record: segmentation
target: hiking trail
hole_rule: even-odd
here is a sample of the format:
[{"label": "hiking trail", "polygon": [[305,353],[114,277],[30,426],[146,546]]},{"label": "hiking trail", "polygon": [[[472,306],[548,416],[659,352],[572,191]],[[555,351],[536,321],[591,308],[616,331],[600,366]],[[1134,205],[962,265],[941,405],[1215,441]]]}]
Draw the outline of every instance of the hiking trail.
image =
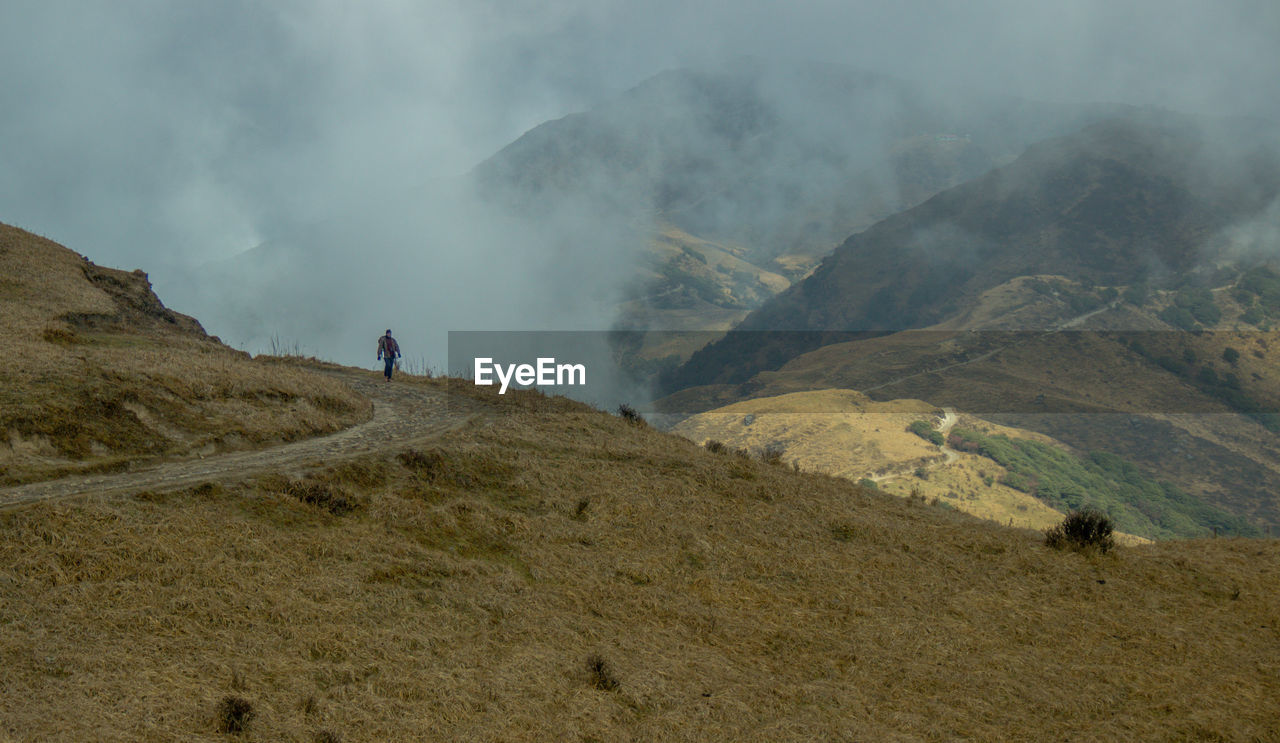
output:
[{"label": "hiking trail", "polygon": [[[957,421],[957,416],[953,407],[942,407],[943,414],[937,430],[943,435],[944,443],[938,445],[938,449],[944,456],[943,461],[933,461],[923,468],[929,470],[951,465],[960,458],[959,452],[948,446],[945,442],[950,431]],[[905,476],[915,472],[916,468],[910,468],[906,470],[897,470],[878,475],[873,475],[868,478],[877,483]]]},{"label": "hiking trail", "polygon": [[[877,384],[859,389],[863,394],[894,386],[906,381],[928,375],[938,374],[953,369],[981,362],[986,360],[1016,345],[1020,345],[1027,341],[1023,340],[1016,343],[997,347],[976,356],[942,366],[911,373]],[[1106,311],[1116,308],[1120,302],[1113,302],[1060,322],[1049,328],[1038,333],[1040,337],[1051,335],[1067,329],[1079,326],[1089,319]]]},{"label": "hiking trail", "polygon": [[100,495],[151,490],[172,490],[208,482],[236,481],[265,472],[291,473],[441,436],[483,415],[483,404],[439,390],[414,384],[382,382],[382,376],[356,370],[332,370],[321,372],[337,377],[374,403],[371,419],[334,433],[277,445],[270,448],[222,453],[203,457],[193,456],[164,461],[142,461],[126,472],[69,476],[0,489],[0,510],[37,502],[90,494]]}]

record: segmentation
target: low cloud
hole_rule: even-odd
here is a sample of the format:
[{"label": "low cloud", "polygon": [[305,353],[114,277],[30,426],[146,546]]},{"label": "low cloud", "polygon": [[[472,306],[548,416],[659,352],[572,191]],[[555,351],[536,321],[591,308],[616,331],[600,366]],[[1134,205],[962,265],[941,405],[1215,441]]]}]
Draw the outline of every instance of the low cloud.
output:
[{"label": "low cloud", "polygon": [[[334,0],[196,3],[82,1],[74,3],[9,3],[0,18],[0,219],[46,235],[104,264],[149,270],[164,301],[194,313],[229,340],[262,350],[263,339],[279,334],[322,356],[354,361],[388,323],[403,329],[429,363],[442,364],[444,330],[501,327],[576,329],[605,327],[647,227],[641,220],[620,225],[590,203],[530,221],[488,212],[452,191],[458,177],[535,125],[605,101],[660,71],[690,65],[720,65],[744,55],[836,63],[916,81],[935,92],[1005,94],[1055,101],[1097,100],[1279,118],[1280,6],[1265,2],[1202,3],[1086,2],[1046,5],[994,0],[963,4],[810,2],[785,6],[753,1],[724,5],[606,0],[345,3]],[[213,296],[202,296],[186,277],[227,270],[235,256],[258,246],[284,267],[266,268]],[[804,101],[777,95],[793,123],[807,121],[822,135],[841,122],[806,118]],[[290,267],[314,277],[301,285],[287,284]],[[814,182],[838,177],[818,169]]]}]

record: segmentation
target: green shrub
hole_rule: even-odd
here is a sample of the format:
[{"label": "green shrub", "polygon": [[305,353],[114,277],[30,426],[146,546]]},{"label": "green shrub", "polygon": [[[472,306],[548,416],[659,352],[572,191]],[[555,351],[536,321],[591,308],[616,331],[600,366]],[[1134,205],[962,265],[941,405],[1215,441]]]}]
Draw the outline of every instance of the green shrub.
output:
[{"label": "green shrub", "polygon": [[1185,330],[1191,330],[1195,328],[1197,324],[1194,316],[1187,308],[1171,305],[1160,312],[1158,316],[1162,320],[1178,328]]},{"label": "green shrub", "polygon": [[1078,294],[1067,294],[1066,299],[1068,304],[1074,314],[1082,314],[1102,306],[1103,302],[1099,297],[1091,293],[1080,293]]},{"label": "green shrub", "polygon": [[1183,376],[1189,373],[1190,369],[1188,364],[1171,356],[1166,355],[1162,355],[1154,359],[1157,364],[1166,370],[1176,375]]},{"label": "green shrub", "polygon": [[1202,385],[1211,387],[1216,386],[1220,383],[1216,370],[1208,366],[1200,368],[1196,376],[1196,381]]},{"label": "green shrub", "polygon": [[1149,287],[1144,283],[1139,283],[1130,286],[1125,289],[1122,296],[1124,300],[1130,304],[1137,306],[1141,306],[1146,303],[1149,297]]},{"label": "green shrub", "polygon": [[1174,305],[1179,308],[1186,309],[1194,319],[1207,325],[1213,325],[1221,319],[1221,312],[1216,303],[1212,291],[1203,287],[1186,287],[1178,291],[1174,299]]},{"label": "green shrub", "polygon": [[1244,272],[1237,286],[1257,296],[1262,306],[1267,309],[1280,309],[1280,273],[1268,266],[1259,266]]},{"label": "green shrub", "polygon": [[1087,508],[1082,510],[1070,512],[1061,523],[1045,531],[1046,546],[1058,549],[1071,549],[1079,551],[1096,550],[1104,554],[1115,546],[1113,535],[1114,527],[1109,517],[1101,512],[1094,509]]},{"label": "green shrub", "polygon": [[907,430],[927,440],[936,445],[941,445],[945,442],[942,433],[934,429],[932,424],[927,421],[921,420],[917,420],[910,423]]},{"label": "green shrub", "polygon": [[1001,483],[1011,488],[1033,495],[1035,494],[1035,485],[1032,479],[1023,474],[1016,472],[1009,472],[1001,479]]},{"label": "green shrub", "polygon": [[1014,439],[1001,435],[985,435],[975,431],[956,428],[951,433],[965,446],[1005,467],[1009,473],[1000,480],[1005,485],[1033,495],[1051,507],[1065,512],[1091,507],[1105,511],[1122,531],[1151,538],[1198,537],[1213,529],[1244,536],[1257,534],[1257,529],[1247,522],[1152,476],[1127,460],[1106,452],[1093,452],[1084,458],[1054,446],[1028,439]]}]

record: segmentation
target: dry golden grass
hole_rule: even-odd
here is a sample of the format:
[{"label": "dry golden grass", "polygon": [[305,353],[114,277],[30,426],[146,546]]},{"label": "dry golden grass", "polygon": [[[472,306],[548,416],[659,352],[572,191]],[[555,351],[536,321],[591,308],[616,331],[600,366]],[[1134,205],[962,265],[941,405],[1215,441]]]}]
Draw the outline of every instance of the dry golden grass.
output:
[{"label": "dry golden grass", "polygon": [[954,463],[928,470],[924,479],[908,472],[905,476],[888,480],[878,484],[885,492],[904,497],[915,496],[939,500],[949,506],[977,517],[1014,527],[1041,530],[1052,527],[1061,521],[1064,515],[1030,495],[1002,484],[1000,478],[1007,474],[1006,470],[988,459],[972,454],[962,453]]},{"label": "dry golden grass", "polygon": [[782,447],[786,463],[797,462],[802,469],[819,471],[856,480],[902,468],[907,463],[922,463],[942,458],[936,446],[905,430],[912,421],[931,418],[936,409],[927,403],[911,400],[878,403],[853,390],[822,390],[746,400],[687,418],[674,427],[672,431],[701,444],[709,440],[718,440],[733,448],[744,448],[757,453],[771,446]]},{"label": "dry golden grass", "polygon": [[670,259],[678,256],[684,251],[696,253],[704,259],[705,270],[700,272],[704,277],[722,284],[727,289],[731,289],[733,282],[742,280],[734,278],[733,274],[747,274],[755,282],[775,294],[787,288],[792,283],[782,276],[743,260],[740,256],[747,252],[744,248],[703,239],[690,234],[672,225],[665,225],[651,244],[652,251],[663,259]]},{"label": "dry golden grass", "polygon": [[[798,464],[802,469],[857,480],[864,478],[880,479],[879,487],[890,494],[935,499],[972,515],[1012,526],[1042,530],[1058,523],[1065,516],[1031,496],[1000,483],[1007,470],[987,458],[972,454],[958,454],[953,462],[946,463],[940,449],[907,429],[914,420],[936,421],[936,407],[918,400],[875,401],[853,390],[824,390],[748,400],[687,418],[671,430],[700,444],[713,439],[731,447],[759,453],[771,446],[782,447],[784,461]],[[1019,437],[1049,440],[1042,436],[965,416],[962,426]],[[913,472],[924,468],[926,477],[917,477]]]},{"label": "dry golden grass", "polygon": [[[226,739],[218,732],[227,697],[243,698],[253,709],[241,740],[697,741],[926,740],[1279,740],[1280,698],[1280,544],[1270,540],[1173,542],[1094,555],[1049,550],[1039,535],[860,489],[846,481],[705,450],[688,441],[556,399],[518,392],[501,399],[503,415],[429,442],[293,481],[278,476],[240,486],[36,506],[0,515],[0,734],[22,741]],[[356,504],[351,512],[328,507],[338,496]]]},{"label": "dry golden grass", "polygon": [[338,382],[291,366],[255,361],[207,336],[194,320],[166,310],[150,290],[145,274],[97,267],[72,251],[16,228],[0,224],[0,310],[5,318],[0,328],[0,482],[19,482],[76,470],[110,468],[141,456],[176,455],[244,447],[336,430],[368,415],[368,404]]}]

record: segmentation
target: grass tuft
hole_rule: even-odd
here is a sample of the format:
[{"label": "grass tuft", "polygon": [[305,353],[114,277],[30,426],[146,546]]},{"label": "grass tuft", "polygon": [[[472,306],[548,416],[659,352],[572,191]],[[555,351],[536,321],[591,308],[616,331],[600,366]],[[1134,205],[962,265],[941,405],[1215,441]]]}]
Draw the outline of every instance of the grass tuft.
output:
[{"label": "grass tuft", "polygon": [[859,529],[853,522],[847,521],[839,521],[830,524],[830,532],[832,537],[839,542],[852,542],[857,535]]},{"label": "grass tuft", "polygon": [[597,653],[588,657],[586,664],[590,685],[597,690],[612,692],[617,691],[620,687],[620,683],[608,661],[601,655]]},{"label": "grass tuft", "polygon": [[517,474],[516,470],[501,457],[491,452],[447,452],[436,447],[425,452],[409,449],[400,453],[397,458],[402,466],[415,473],[419,481],[435,486],[471,489],[493,489],[512,492],[511,482]]},{"label": "grass tuft", "polygon": [[343,487],[326,481],[307,479],[309,480],[292,480],[284,487],[284,492],[302,502],[327,511],[334,516],[343,516],[360,509],[363,504]]},{"label": "grass tuft", "polygon": [[408,449],[397,455],[397,459],[404,468],[414,471],[428,480],[435,480],[446,471],[446,457],[440,450],[434,449],[424,452],[413,449]]},{"label": "grass tuft", "polygon": [[249,722],[254,716],[252,703],[242,697],[229,695],[222,699],[218,707],[217,720],[219,731],[226,734],[238,734],[244,732]]},{"label": "grass tuft", "polygon": [[783,456],[785,452],[784,446],[780,443],[774,442],[766,446],[760,453],[760,459],[763,463],[771,465],[781,465],[783,462]]},{"label": "grass tuft", "polygon": [[58,345],[73,345],[82,342],[80,338],[72,331],[65,328],[53,326],[49,326],[44,329],[42,333],[42,338],[44,341]]}]

